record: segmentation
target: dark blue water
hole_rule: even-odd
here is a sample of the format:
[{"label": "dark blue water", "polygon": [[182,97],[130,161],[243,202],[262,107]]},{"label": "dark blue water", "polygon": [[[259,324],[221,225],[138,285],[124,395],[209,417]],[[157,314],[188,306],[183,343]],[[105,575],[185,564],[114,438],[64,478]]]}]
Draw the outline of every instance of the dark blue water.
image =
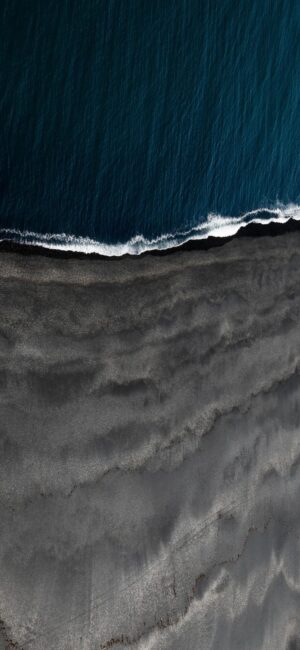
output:
[{"label": "dark blue water", "polygon": [[206,221],[210,212],[235,217],[259,208],[299,202],[300,193],[300,0],[38,0],[2,0],[0,7],[0,229],[16,229],[41,233],[65,233],[108,243],[125,242],[139,233],[150,239],[168,233],[188,230]]}]

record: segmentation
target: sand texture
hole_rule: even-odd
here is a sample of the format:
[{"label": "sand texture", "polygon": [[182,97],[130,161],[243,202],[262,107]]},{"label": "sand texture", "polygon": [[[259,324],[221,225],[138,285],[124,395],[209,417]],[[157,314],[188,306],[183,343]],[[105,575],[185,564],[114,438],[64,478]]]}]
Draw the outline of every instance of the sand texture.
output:
[{"label": "sand texture", "polygon": [[147,256],[115,260],[59,258],[0,252],[0,648],[23,650],[98,650],[131,648],[150,650],[297,650],[300,646],[300,232],[272,237],[236,239],[209,251],[180,251],[163,257]]}]

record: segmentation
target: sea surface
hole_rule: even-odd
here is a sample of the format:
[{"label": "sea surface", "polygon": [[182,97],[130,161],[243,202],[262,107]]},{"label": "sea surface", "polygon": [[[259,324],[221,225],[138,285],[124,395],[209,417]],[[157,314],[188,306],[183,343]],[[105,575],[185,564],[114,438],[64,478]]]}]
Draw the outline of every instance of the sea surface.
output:
[{"label": "sea surface", "polygon": [[0,13],[0,239],[11,239],[61,248],[103,252],[107,254],[138,253],[148,248],[167,248],[188,239],[235,232],[244,222],[300,218],[300,0],[112,0],[1,0]]}]

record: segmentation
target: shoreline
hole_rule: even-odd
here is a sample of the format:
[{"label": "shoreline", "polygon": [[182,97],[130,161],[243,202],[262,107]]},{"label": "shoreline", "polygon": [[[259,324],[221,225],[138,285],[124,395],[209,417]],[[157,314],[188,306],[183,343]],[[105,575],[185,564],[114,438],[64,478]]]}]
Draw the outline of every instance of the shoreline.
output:
[{"label": "shoreline", "polygon": [[161,257],[184,251],[206,251],[223,246],[231,241],[247,237],[253,238],[270,237],[275,237],[294,232],[300,232],[300,221],[292,218],[283,223],[274,221],[265,224],[252,222],[242,226],[235,234],[223,237],[209,236],[206,238],[192,239],[176,246],[165,249],[146,250],[139,254],[135,255],[128,253],[118,256],[116,255],[108,256],[98,253],[86,253],[82,251],[63,250],[52,248],[48,248],[40,245],[26,244],[7,239],[0,240],[0,253],[17,253],[21,255],[37,255],[47,257],[65,259],[98,259],[110,261],[129,259],[139,259],[148,256]]}]

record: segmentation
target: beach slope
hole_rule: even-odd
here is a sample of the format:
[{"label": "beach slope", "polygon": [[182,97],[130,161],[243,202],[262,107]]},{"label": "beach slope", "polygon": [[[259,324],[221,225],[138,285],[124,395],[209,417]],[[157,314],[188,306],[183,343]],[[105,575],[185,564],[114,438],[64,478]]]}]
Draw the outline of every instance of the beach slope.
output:
[{"label": "beach slope", "polygon": [[210,250],[181,250],[165,255],[147,255],[136,258],[106,259],[0,251],[0,518],[0,647],[33,650],[99,650],[129,648],[159,650],[264,650],[272,648],[291,650],[300,647],[299,489],[300,485],[300,231],[273,236],[238,237]]}]

